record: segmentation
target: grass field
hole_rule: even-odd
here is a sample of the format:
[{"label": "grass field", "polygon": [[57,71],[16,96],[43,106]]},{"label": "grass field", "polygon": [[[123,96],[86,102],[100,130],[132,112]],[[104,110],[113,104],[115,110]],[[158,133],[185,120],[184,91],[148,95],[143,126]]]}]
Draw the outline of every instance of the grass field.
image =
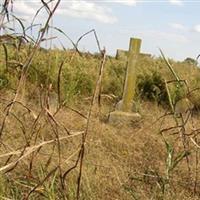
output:
[{"label": "grass field", "polygon": [[[80,189],[80,199],[106,199],[110,200],[123,199],[199,199],[199,152],[198,139],[199,121],[198,106],[199,68],[190,63],[171,61],[174,69],[180,78],[187,81],[187,85],[192,92],[188,94],[185,86],[177,87],[177,82],[169,83],[170,96],[173,104],[187,97],[191,99],[196,109],[186,113],[182,113],[182,117],[174,116],[171,112],[165,85],[165,81],[169,81],[174,79],[162,58],[145,57],[140,59],[137,66],[137,94],[135,98],[142,120],[130,126],[114,127],[107,123],[109,113],[114,110],[116,103],[121,99],[126,67],[125,61],[107,57],[103,76],[101,95],[100,113],[92,112],[89,116],[93,94],[101,60],[101,56],[85,53],[81,56],[71,51],[51,50],[39,50],[31,63],[26,80],[26,90],[18,95],[23,95],[22,103],[17,101],[13,104],[8,116],[5,115],[9,108],[9,104],[15,96],[18,86],[21,71],[19,63],[23,63],[29,51],[25,45],[20,52],[9,46],[7,47],[8,57],[6,62],[3,48],[1,51],[1,70],[0,117],[3,128],[1,134],[0,161],[1,165],[0,170],[2,174],[0,182],[0,194],[2,199],[76,199],[78,182],[80,175],[80,166],[82,167]],[[83,140],[82,135],[87,131],[88,136],[84,144],[84,154],[83,165],[80,164],[80,154]],[[60,88],[58,88],[58,74],[63,59],[65,59],[60,77]],[[16,67],[13,63],[18,63]]]}]

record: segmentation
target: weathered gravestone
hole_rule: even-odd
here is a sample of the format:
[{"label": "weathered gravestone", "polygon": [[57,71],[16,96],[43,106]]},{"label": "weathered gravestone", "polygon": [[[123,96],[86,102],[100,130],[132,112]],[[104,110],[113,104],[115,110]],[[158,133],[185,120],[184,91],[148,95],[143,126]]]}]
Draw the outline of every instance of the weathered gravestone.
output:
[{"label": "weathered gravestone", "polygon": [[128,51],[119,49],[117,49],[116,55],[116,59],[121,60],[127,60],[128,55]]},{"label": "weathered gravestone", "polygon": [[[141,39],[131,38],[130,40],[128,56],[127,63],[127,67],[126,76],[123,94],[122,100],[117,104],[116,109],[115,111],[110,113],[109,119],[109,123],[114,124],[130,124],[134,122],[139,121],[141,118],[140,114],[134,109],[134,104],[133,99],[135,94],[136,84],[136,64],[139,56],[141,56],[140,50],[141,46]],[[141,54],[144,55],[150,55],[148,54]]]},{"label": "weathered gravestone", "polygon": [[[130,52],[125,50],[119,49],[117,49],[115,58],[119,60],[122,60],[127,61],[129,53]],[[151,54],[141,53],[139,54],[140,58],[143,57],[151,57]]]}]

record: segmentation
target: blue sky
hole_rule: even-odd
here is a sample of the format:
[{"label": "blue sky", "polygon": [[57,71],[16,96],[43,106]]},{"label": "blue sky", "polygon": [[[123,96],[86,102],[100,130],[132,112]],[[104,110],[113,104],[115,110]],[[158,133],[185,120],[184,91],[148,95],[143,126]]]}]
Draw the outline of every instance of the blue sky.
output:
[{"label": "blue sky", "polygon": [[[92,29],[95,29],[98,35],[102,47],[105,46],[109,54],[115,55],[116,49],[128,49],[129,39],[131,37],[137,37],[143,39],[142,47],[142,51],[148,53],[158,56],[159,52],[158,48],[161,48],[164,52],[166,56],[178,60],[182,60],[187,57],[191,57],[195,58],[200,52],[200,16],[199,11],[200,5],[200,1],[186,0],[148,0],[144,1],[140,0],[85,0],[61,0],[61,3],[53,20],[53,25],[61,29],[75,41],[76,41],[79,36]],[[14,0],[14,13],[30,22],[34,13],[40,5],[38,0]],[[93,35],[88,35],[80,44],[80,48],[86,51],[97,51],[96,44]],[[69,42],[60,34],[53,32],[53,34],[57,35],[65,46],[70,48],[71,46]],[[45,14],[41,13],[41,14],[38,18],[39,23],[45,19]],[[54,43],[58,45],[57,41]]]}]

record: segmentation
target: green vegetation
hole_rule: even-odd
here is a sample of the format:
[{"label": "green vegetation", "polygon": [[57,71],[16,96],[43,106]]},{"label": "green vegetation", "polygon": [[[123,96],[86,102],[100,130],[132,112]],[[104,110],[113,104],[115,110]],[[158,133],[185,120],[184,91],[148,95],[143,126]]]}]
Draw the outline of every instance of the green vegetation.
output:
[{"label": "green vegetation", "polygon": [[[36,87],[34,91],[37,92],[41,86],[48,88],[48,84],[52,84],[52,89],[56,94],[58,90],[57,85],[59,69],[62,62],[64,62],[62,69],[60,82],[62,98],[62,101],[73,102],[83,97],[87,97],[92,96],[97,75],[98,68],[100,64],[99,58],[90,54],[84,53],[81,55],[72,51],[64,51],[56,49],[54,50],[45,51],[41,49],[34,58],[28,71],[27,86],[32,85]],[[165,81],[173,81],[174,78],[161,58],[142,57],[137,64],[137,71],[138,75],[137,82],[137,95],[140,100],[152,100],[160,104],[168,104],[167,91],[166,93]],[[122,94],[124,80],[126,69],[126,62],[122,60],[117,60],[111,57],[107,57],[103,78],[102,93],[104,94],[117,96],[119,100]],[[2,61],[0,73],[0,89],[8,88],[12,89],[16,88],[20,75],[20,63],[23,63],[24,59],[24,55],[28,55],[28,49],[25,45],[18,55],[13,47],[9,47],[8,51],[7,66]],[[199,83],[199,77],[200,71],[196,65],[189,65],[187,61],[179,62],[172,61],[174,68],[183,80],[187,80],[188,86],[191,90],[198,87]],[[172,95],[174,100],[174,104],[185,95],[177,85],[178,84],[172,82],[170,85]],[[1,60],[4,60],[4,52],[1,47]],[[189,78],[192,74],[192,80]]]}]

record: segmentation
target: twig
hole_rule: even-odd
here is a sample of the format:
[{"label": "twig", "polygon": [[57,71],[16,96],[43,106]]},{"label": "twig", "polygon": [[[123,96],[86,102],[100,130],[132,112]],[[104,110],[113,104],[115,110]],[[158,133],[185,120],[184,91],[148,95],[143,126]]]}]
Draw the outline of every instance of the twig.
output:
[{"label": "twig", "polygon": [[87,123],[85,131],[82,136],[81,148],[80,155],[80,163],[79,174],[77,182],[77,200],[79,200],[80,196],[80,189],[83,166],[83,162],[85,153],[85,144],[88,133],[90,123],[91,119],[91,115],[92,115],[93,108],[95,104],[96,97],[100,94],[99,91],[100,86],[102,78],[103,72],[106,56],[106,52],[104,49],[101,64],[99,72],[99,76],[97,80],[91,103],[88,116]]},{"label": "twig", "polygon": [[[52,140],[46,141],[34,146],[28,147],[24,148],[26,149],[20,150],[19,150],[3,154],[0,155],[0,158],[6,157],[8,156],[22,154],[20,153],[24,152],[22,156],[17,159],[17,160],[10,163],[0,168],[0,172],[6,170],[14,165],[28,156],[32,153],[36,151],[40,148],[44,146],[44,145],[48,145],[53,143],[58,141],[56,140],[58,139],[54,139]],[[60,136],[59,141],[65,140],[73,137],[83,135],[84,132],[82,131],[83,132],[79,132],[69,135],[70,136],[61,137]]]}]

